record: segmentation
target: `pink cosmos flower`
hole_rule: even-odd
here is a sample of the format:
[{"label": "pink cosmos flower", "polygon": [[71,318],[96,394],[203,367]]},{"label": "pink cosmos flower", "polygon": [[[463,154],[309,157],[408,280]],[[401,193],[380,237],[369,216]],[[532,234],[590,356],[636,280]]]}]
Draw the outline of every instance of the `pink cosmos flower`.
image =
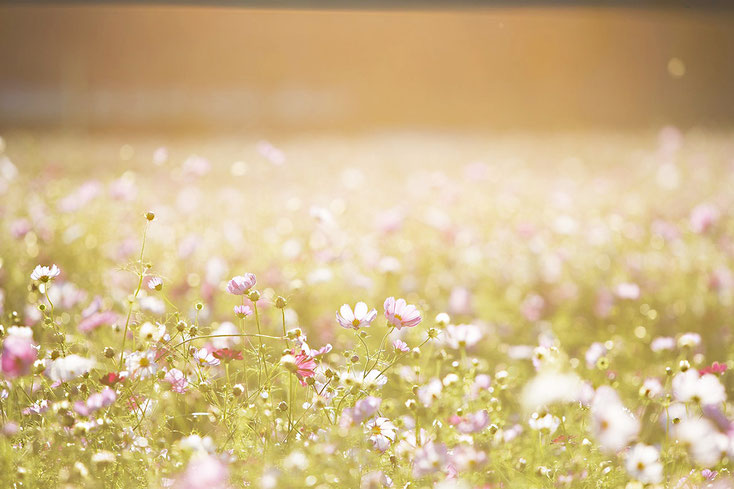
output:
[{"label": "pink cosmos flower", "polygon": [[489,424],[489,416],[487,410],[483,410],[475,413],[471,413],[464,416],[452,415],[449,419],[450,424],[456,427],[457,431],[464,434],[476,433],[485,429]]},{"label": "pink cosmos flower", "polygon": [[315,375],[315,369],[317,365],[315,361],[312,357],[308,355],[303,352],[299,352],[295,357],[295,362],[297,371],[296,372],[302,385],[304,386],[306,385],[305,378],[312,377]]},{"label": "pink cosmos flower", "polygon": [[210,455],[204,455],[196,457],[192,457],[185,471],[179,478],[173,486],[177,489],[226,489],[231,487],[228,482],[229,478],[229,471],[227,466],[218,459]]},{"label": "pink cosmos flower", "polygon": [[77,413],[83,416],[89,416],[98,410],[111,405],[117,398],[116,392],[108,387],[105,387],[101,392],[90,395],[86,402],[80,401],[75,402],[74,409]]},{"label": "pink cosmos flower", "polygon": [[446,446],[442,443],[438,443],[430,441],[416,450],[413,462],[413,477],[420,478],[443,469],[448,460],[448,452]]},{"label": "pink cosmos flower", "polygon": [[186,392],[188,387],[188,380],[186,376],[183,372],[178,369],[173,368],[168,371],[165,376],[163,380],[167,382],[171,385],[171,390],[177,393],[181,393],[182,394]]},{"label": "pink cosmos flower", "polygon": [[404,353],[409,351],[410,349],[407,344],[403,341],[399,339],[396,339],[393,343],[393,347],[397,350]]},{"label": "pink cosmos flower", "polygon": [[79,322],[78,327],[79,331],[86,333],[94,330],[103,325],[107,324],[109,325],[114,324],[117,319],[117,314],[111,311],[102,312],[92,313],[90,316],[86,317]]},{"label": "pink cosmos flower", "polygon": [[244,318],[252,314],[252,308],[246,305],[236,305],[233,310],[234,310],[235,315],[239,318]]},{"label": "pink cosmos flower", "polygon": [[14,378],[25,375],[29,373],[33,364],[37,360],[38,353],[30,339],[25,337],[13,335],[9,335],[3,342],[2,348],[1,367],[2,371],[7,378]]},{"label": "pink cosmos flower", "polygon": [[707,203],[702,203],[693,208],[690,215],[690,226],[693,232],[700,234],[704,233],[718,221],[720,217],[720,211],[715,205]]},{"label": "pink cosmos flower", "polygon": [[388,297],[384,303],[385,316],[389,324],[399,329],[403,327],[413,327],[418,325],[422,320],[420,313],[414,305],[408,305],[405,300],[401,298],[397,300],[393,297]]},{"label": "pink cosmos flower", "polygon": [[357,330],[364,327],[369,327],[377,315],[377,311],[374,308],[368,311],[368,306],[363,302],[358,302],[353,309],[347,304],[343,304],[336,314],[336,319],[340,326],[344,328]]},{"label": "pink cosmos flower", "polygon": [[247,273],[243,276],[236,276],[231,279],[228,283],[227,287],[227,291],[231,294],[236,295],[245,295],[256,283],[256,276],[251,273]]},{"label": "pink cosmos flower", "polygon": [[365,420],[371,418],[378,410],[381,403],[381,399],[373,396],[369,396],[364,399],[358,400],[353,408],[346,408],[342,411],[342,415],[340,421],[340,426],[344,427],[348,427],[354,424],[360,423]]},{"label": "pink cosmos flower", "polygon": [[727,371],[727,364],[724,364],[714,361],[712,365],[699,370],[699,375],[712,374],[721,374]]}]

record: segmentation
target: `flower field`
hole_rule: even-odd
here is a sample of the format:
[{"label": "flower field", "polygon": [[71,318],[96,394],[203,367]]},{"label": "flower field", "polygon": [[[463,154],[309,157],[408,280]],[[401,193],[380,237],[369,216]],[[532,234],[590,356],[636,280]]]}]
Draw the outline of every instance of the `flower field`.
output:
[{"label": "flower field", "polygon": [[266,140],[234,137],[171,138],[12,133],[0,140],[0,487],[25,488],[442,488],[734,488],[734,409],[732,395],[734,296],[734,149],[731,134],[666,128],[658,132],[543,135],[378,133],[359,136],[305,136]]}]

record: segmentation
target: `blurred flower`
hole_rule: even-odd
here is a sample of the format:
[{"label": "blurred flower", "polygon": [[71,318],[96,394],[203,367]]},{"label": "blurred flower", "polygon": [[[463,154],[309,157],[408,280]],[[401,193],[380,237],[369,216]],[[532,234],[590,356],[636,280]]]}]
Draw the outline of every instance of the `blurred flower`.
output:
[{"label": "blurred flower", "polygon": [[417,448],[414,455],[413,462],[413,477],[420,478],[438,471],[443,470],[448,460],[448,452],[446,446],[442,443],[438,443],[430,441]]},{"label": "blurred flower", "polygon": [[482,337],[482,333],[478,326],[471,324],[464,324],[454,325],[450,324],[445,327],[442,338],[441,339],[442,343],[453,349],[457,349],[470,348],[478,343]]},{"label": "blurred flower", "polygon": [[67,382],[84,374],[90,371],[96,363],[93,359],[85,358],[75,354],[72,354],[67,356],[58,358],[50,363],[45,372],[47,376],[56,382]]},{"label": "blurred flower", "polygon": [[626,457],[626,468],[631,477],[645,484],[657,484],[663,481],[663,467],[659,459],[659,451],[655,447],[639,443],[630,450]]},{"label": "blurred flower", "polygon": [[695,402],[705,405],[722,403],[726,401],[726,392],[724,387],[716,376],[712,374],[706,374],[702,375],[694,369],[689,369],[684,372],[678,373],[673,379],[672,384],[673,394],[675,399],[681,402]]},{"label": "blurred flower", "polygon": [[9,334],[2,343],[2,355],[0,359],[0,364],[4,375],[8,378],[14,378],[26,375],[30,373],[31,367],[38,357],[38,353],[31,339],[25,336],[21,336],[16,334]]},{"label": "blurred flower", "polygon": [[592,431],[599,442],[602,450],[606,452],[617,452],[626,447],[628,443],[636,437],[640,428],[640,424],[630,411],[625,408],[616,392],[611,387],[602,386],[597,389],[591,406],[592,422]]},{"label": "blurred flower", "polygon": [[399,351],[404,353],[410,351],[410,349],[407,344],[403,341],[399,339],[397,339],[393,342],[393,346],[395,350]]},{"label": "blurred flower", "polygon": [[185,374],[181,371],[175,368],[168,370],[165,375],[163,380],[171,385],[171,390],[178,393],[185,393],[187,390],[189,382]]},{"label": "blurred flower", "polygon": [[485,429],[489,424],[489,415],[487,410],[483,410],[472,413],[463,416],[453,415],[449,417],[449,424],[453,425],[461,433],[466,434],[477,433]]},{"label": "blurred flower", "polygon": [[720,216],[719,210],[715,205],[708,203],[702,203],[693,208],[690,215],[690,226],[692,231],[696,233],[704,233],[716,223]]}]

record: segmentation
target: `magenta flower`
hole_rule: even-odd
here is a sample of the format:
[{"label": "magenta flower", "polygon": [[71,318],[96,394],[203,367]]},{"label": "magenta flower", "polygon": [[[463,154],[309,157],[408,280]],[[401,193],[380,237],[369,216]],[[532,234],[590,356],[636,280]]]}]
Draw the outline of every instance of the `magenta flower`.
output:
[{"label": "magenta flower", "polygon": [[317,365],[315,361],[312,357],[301,351],[294,357],[295,359],[296,373],[299,379],[300,383],[304,386],[306,386],[305,378],[312,377],[315,375],[315,369]]},{"label": "magenta flower", "polygon": [[4,340],[2,348],[1,368],[6,377],[11,378],[15,378],[30,373],[31,367],[37,358],[38,353],[34,346],[30,338],[14,335],[10,335]]},{"label": "magenta flower", "polygon": [[377,316],[377,312],[374,308],[368,311],[368,306],[363,302],[358,302],[353,309],[347,304],[343,304],[336,314],[336,319],[340,326],[344,328],[357,330],[364,327],[369,327],[371,323]]},{"label": "magenta flower", "polygon": [[419,324],[422,320],[420,313],[414,305],[407,304],[405,300],[401,298],[396,301],[394,297],[390,297],[385,300],[384,304],[385,316],[389,324],[399,329],[403,327],[413,327]]},{"label": "magenta flower", "polygon": [[231,294],[236,295],[245,295],[256,283],[256,276],[251,273],[247,273],[243,276],[236,276],[231,279],[228,283],[227,287],[227,291]]}]

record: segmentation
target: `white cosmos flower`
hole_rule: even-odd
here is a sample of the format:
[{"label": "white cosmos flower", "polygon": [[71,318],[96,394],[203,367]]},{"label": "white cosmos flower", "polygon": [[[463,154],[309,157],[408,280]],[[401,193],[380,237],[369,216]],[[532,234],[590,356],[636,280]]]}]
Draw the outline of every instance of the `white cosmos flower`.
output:
[{"label": "white cosmos flower", "polygon": [[126,356],[125,361],[127,371],[131,372],[134,378],[146,378],[153,375],[157,372],[158,366],[155,360],[156,354],[154,350],[149,350],[141,352],[133,352]]},{"label": "white cosmos flower", "polygon": [[722,455],[727,449],[729,444],[729,440],[727,436],[719,432],[716,428],[709,420],[702,418],[685,419],[673,428],[673,434],[676,439],[688,448],[690,454],[694,461],[698,464],[705,467],[712,467],[718,463]]},{"label": "white cosmos flower", "polygon": [[344,328],[357,330],[364,327],[369,327],[377,316],[377,312],[374,308],[368,311],[368,306],[363,302],[358,302],[353,309],[347,304],[343,304],[336,314],[336,319],[339,325]]},{"label": "white cosmos flower", "polygon": [[375,449],[381,452],[386,451],[395,440],[397,433],[397,427],[387,418],[379,417],[377,418],[371,419],[365,423],[365,433],[369,435],[369,439]]},{"label": "white cosmos flower", "polygon": [[541,373],[527,383],[522,393],[521,400],[524,408],[529,411],[533,410],[559,402],[561,403],[572,402],[579,399],[582,386],[581,378],[574,374],[567,374],[551,372]]},{"label": "white cosmos flower", "polygon": [[193,356],[197,363],[201,366],[215,366],[220,364],[220,360],[214,357],[212,353],[205,348],[201,348],[196,351]]},{"label": "white cosmos flower", "polygon": [[33,280],[44,282],[47,282],[60,274],[60,269],[54,264],[49,267],[45,266],[37,265],[34,269],[30,277]]},{"label": "white cosmos flower", "polygon": [[33,332],[30,327],[20,326],[10,326],[6,332],[8,336],[13,336],[20,337],[32,340],[33,338]]},{"label": "white cosmos flower", "polygon": [[656,484],[662,482],[663,476],[663,467],[659,460],[659,452],[657,448],[639,443],[628,452],[626,459],[626,468],[631,477],[642,483],[649,484]]},{"label": "white cosmos flower", "polygon": [[626,447],[638,434],[640,427],[640,423],[634,416],[621,402],[616,392],[611,387],[602,386],[597,389],[591,406],[592,422],[592,430],[603,451],[608,453],[617,452]]},{"label": "white cosmos flower", "polygon": [[556,431],[560,424],[560,418],[547,413],[541,417],[536,411],[531,416],[528,422],[529,426],[534,430],[541,431],[548,434],[552,434]]},{"label": "white cosmos flower", "polygon": [[452,349],[469,348],[481,341],[482,335],[480,328],[473,324],[462,324],[456,325],[450,324],[445,327],[442,338],[442,342]]},{"label": "white cosmos flower", "polygon": [[726,394],[725,389],[716,376],[712,374],[705,374],[701,376],[695,369],[688,369],[687,371],[679,373],[672,380],[673,394],[676,400],[683,402],[693,402],[700,403],[704,405],[718,404],[726,401]]},{"label": "white cosmos flower", "polygon": [[139,328],[139,336],[142,341],[148,341],[157,342],[161,340],[166,334],[166,330],[165,325],[160,323],[154,324],[150,322],[146,322]]},{"label": "white cosmos flower", "polygon": [[85,358],[75,354],[64,357],[60,357],[50,363],[45,372],[47,376],[56,382],[67,382],[82,375],[91,370],[95,363],[93,359]]}]

